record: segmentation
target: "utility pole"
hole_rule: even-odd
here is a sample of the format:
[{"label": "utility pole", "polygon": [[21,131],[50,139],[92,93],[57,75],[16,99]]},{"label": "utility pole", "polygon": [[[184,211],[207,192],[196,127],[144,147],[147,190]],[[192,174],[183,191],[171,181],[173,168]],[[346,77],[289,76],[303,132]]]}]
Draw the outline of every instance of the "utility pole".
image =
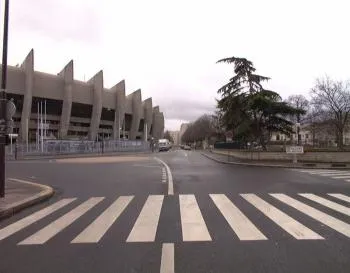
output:
[{"label": "utility pole", "polygon": [[1,125],[0,132],[0,198],[5,196],[5,148],[7,128],[6,105],[7,102],[6,97],[6,90],[7,68],[7,55],[8,33],[8,28],[9,6],[9,0],[5,0],[4,21],[3,43],[2,64],[2,77],[0,95],[0,127]]}]

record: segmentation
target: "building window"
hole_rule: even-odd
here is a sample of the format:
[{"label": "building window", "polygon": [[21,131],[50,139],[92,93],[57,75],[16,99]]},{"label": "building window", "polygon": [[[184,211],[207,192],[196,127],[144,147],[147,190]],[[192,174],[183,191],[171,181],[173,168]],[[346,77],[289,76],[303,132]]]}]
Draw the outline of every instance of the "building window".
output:
[{"label": "building window", "polygon": [[276,140],[279,141],[280,139],[280,135],[278,133],[276,136]]},{"label": "building window", "polygon": [[305,138],[308,139],[309,137],[309,135],[307,134],[305,134]]}]

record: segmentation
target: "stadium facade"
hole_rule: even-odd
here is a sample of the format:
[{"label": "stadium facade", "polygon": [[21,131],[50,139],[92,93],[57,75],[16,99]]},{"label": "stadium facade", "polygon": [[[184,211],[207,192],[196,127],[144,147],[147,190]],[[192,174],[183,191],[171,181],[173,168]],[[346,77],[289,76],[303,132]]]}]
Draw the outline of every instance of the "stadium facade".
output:
[{"label": "stadium facade", "polygon": [[74,68],[72,60],[56,75],[34,71],[34,53],[32,49],[21,66],[8,66],[7,79],[7,98],[13,100],[17,109],[13,117],[14,125],[13,133],[19,134],[18,142],[35,142],[37,137],[38,125],[38,105],[46,105],[46,126],[48,130],[47,136],[52,139],[79,139],[94,140],[105,139],[118,140],[122,138],[132,140],[159,139],[163,137],[164,127],[164,116],[159,107],[152,104],[152,97],[142,100],[141,89],[126,95],[124,80],[109,89],[103,87],[103,71],[99,71],[96,75],[86,82],[74,80]]}]

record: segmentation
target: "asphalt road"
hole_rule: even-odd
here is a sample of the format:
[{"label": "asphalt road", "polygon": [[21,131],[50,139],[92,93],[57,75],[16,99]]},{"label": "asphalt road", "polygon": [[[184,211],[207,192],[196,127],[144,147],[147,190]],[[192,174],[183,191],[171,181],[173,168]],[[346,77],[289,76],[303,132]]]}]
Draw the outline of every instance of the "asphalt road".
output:
[{"label": "asphalt road", "polygon": [[7,164],[7,176],[47,184],[55,188],[57,194],[49,201],[35,206],[0,222],[0,273],[35,272],[159,272],[163,273],[180,272],[308,272],[350,272],[350,181],[350,172],[307,171],[227,165],[214,162],[197,152],[179,150],[146,156],[87,159],[77,159],[12,162]]}]

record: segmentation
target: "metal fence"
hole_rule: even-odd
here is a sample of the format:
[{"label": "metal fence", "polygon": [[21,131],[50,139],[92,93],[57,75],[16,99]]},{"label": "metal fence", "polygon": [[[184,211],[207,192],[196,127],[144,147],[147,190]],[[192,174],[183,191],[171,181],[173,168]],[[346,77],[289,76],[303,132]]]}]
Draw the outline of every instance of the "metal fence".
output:
[{"label": "metal fence", "polygon": [[121,152],[145,152],[150,150],[150,143],[145,141],[139,141],[123,140],[117,141],[111,140],[98,142],[90,141],[64,141],[48,140],[39,144],[35,143],[27,144],[13,144],[6,147],[6,155],[7,159],[18,159],[32,157],[63,155],[76,154],[99,154]]}]

